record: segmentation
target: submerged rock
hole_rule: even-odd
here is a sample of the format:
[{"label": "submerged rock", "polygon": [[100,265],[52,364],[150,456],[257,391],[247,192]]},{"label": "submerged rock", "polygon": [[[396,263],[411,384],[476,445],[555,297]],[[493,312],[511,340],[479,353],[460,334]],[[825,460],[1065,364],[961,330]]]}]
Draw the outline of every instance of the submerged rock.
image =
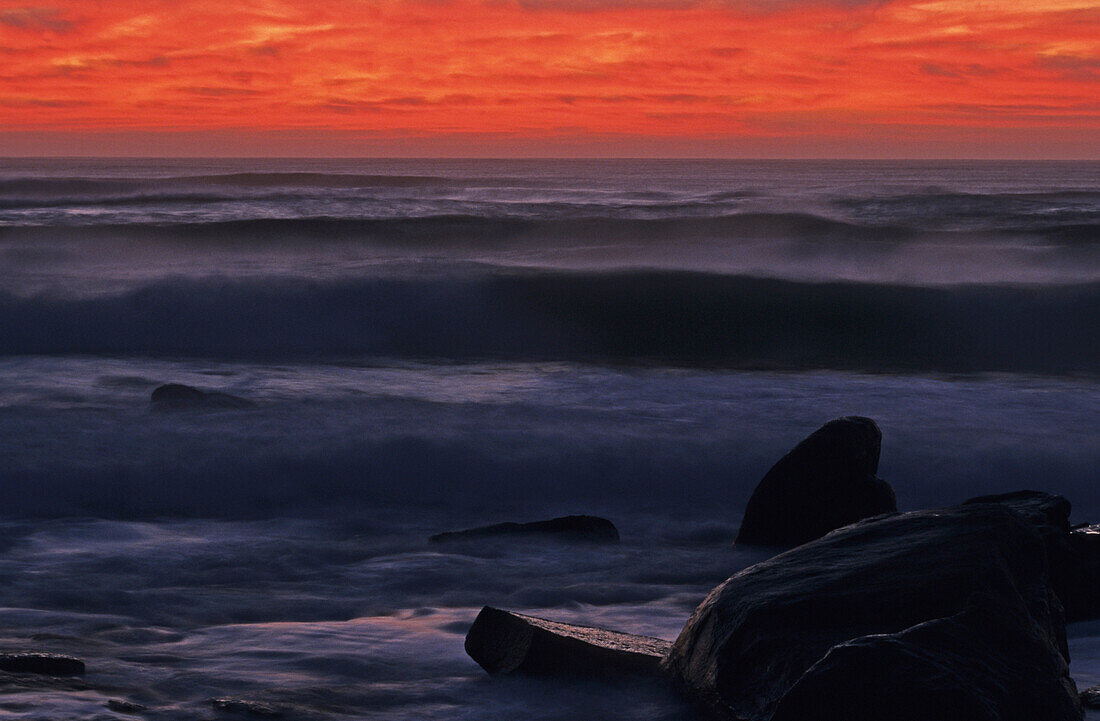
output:
[{"label": "submerged rock", "polygon": [[22,672],[13,673],[0,671],[0,692],[7,693],[26,690],[31,691],[52,691],[79,692],[93,690],[92,686],[85,681],[81,675],[69,676],[48,675]]},{"label": "submerged rock", "polygon": [[15,653],[13,654],[0,654],[0,671],[11,673],[25,673],[58,676],[71,676],[85,674],[85,663],[77,658],[63,655],[44,653]]},{"label": "submerged rock", "polygon": [[864,636],[833,647],[821,660],[811,667],[783,697],[770,721],[884,721],[952,721],[1062,721],[1081,718],[1082,713],[1066,662],[1021,604],[1008,605],[1003,598],[974,595],[965,611],[950,617],[929,621],[894,634]]},{"label": "submerged rock", "polygon": [[873,420],[861,417],[846,417],[831,421],[806,438],[774,465],[756,487],[747,505],[736,543],[782,546],[796,546],[814,540],[836,529],[869,517],[897,511],[895,494],[888,483],[876,477],[881,447],[881,432]]},{"label": "submerged rock", "polygon": [[482,609],[466,636],[465,651],[490,674],[519,672],[533,674],[603,676],[656,674],[660,672],[660,663],[670,646],[669,642],[655,638],[628,634],[596,628],[566,624],[510,612],[486,606]]},{"label": "submerged rock", "polygon": [[269,704],[250,700],[230,698],[216,698],[211,700],[211,706],[216,710],[223,712],[263,718],[277,718],[283,715],[281,710]]},{"label": "submerged rock", "polygon": [[157,410],[194,409],[242,409],[256,407],[252,401],[225,393],[213,391],[204,391],[184,384],[169,383],[158,387],[152,391],[151,402]]},{"label": "submerged rock", "polygon": [[109,699],[106,704],[108,708],[115,712],[129,714],[138,714],[148,709],[145,705],[119,699]]},{"label": "submerged rock", "polygon": [[[1015,511],[994,503],[978,503],[951,508],[894,515],[857,523],[740,572],[716,588],[694,612],[670,650],[664,666],[684,692],[716,718],[744,721],[770,721],[797,683],[835,647],[854,642],[849,650],[841,650],[790,700],[788,709],[805,709],[822,687],[821,679],[837,679],[832,669],[908,653],[919,643],[930,644],[928,654],[949,655],[968,639],[982,659],[970,673],[985,676],[965,703],[981,703],[985,693],[997,697],[997,703],[1026,707],[1035,697],[1066,713],[1058,719],[1081,719],[1073,681],[1068,677],[1065,629],[1060,604],[1049,583],[1046,549],[1038,531]],[[882,682],[894,683],[895,693],[915,694],[935,681],[935,664],[921,666],[911,658],[910,676],[882,671]],[[1009,621],[1011,633],[988,621],[985,610],[961,616],[954,627],[946,621],[964,612],[974,594],[990,597],[998,607],[1026,609]],[[1015,666],[1001,666],[994,650],[1004,643],[1027,649],[1028,657],[1051,660],[1021,679]],[[943,619],[942,625],[917,632],[915,626]],[[875,634],[899,635],[897,639],[865,640]],[[1007,632],[1005,641],[992,637]],[[940,696],[929,703],[947,702]]]},{"label": "submerged rock", "polygon": [[620,539],[618,531],[611,521],[599,517],[584,515],[574,515],[543,521],[524,523],[508,522],[476,528],[433,535],[428,539],[430,543],[441,543],[453,541],[500,537],[533,536],[551,536],[563,540],[602,543],[617,543]]}]

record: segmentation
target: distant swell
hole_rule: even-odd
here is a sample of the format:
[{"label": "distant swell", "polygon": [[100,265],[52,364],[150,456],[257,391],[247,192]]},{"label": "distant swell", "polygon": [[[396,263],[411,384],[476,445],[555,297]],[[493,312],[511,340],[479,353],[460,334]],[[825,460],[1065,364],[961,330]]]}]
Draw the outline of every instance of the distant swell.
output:
[{"label": "distant swell", "polygon": [[356,188],[379,187],[420,187],[428,185],[449,185],[461,183],[461,179],[414,175],[379,175],[303,172],[249,172],[207,175],[191,175],[171,177],[120,178],[104,177],[39,177],[0,179],[0,195],[50,196],[55,195],[135,192],[144,192],[151,188],[186,187],[214,187],[218,186],[248,188]]},{"label": "distant swell", "polygon": [[[901,226],[864,225],[807,213],[744,213],[721,216],[640,218],[591,217],[533,219],[476,215],[432,215],[420,217],[378,218],[309,217],[299,218],[269,218],[181,223],[94,225],[79,232],[95,237],[238,243],[295,240],[343,240],[406,243],[467,242],[480,245],[512,240],[608,242],[664,241],[782,237],[806,240],[845,240],[900,241],[916,236],[929,237],[935,234]],[[24,226],[0,228],[0,238],[12,237],[58,236],[59,228]],[[75,230],[65,227],[61,232],[71,235]]]},{"label": "distant swell", "polygon": [[284,280],[163,282],[113,297],[73,299],[0,295],[0,354],[97,354],[244,359],[387,357],[457,360],[524,359],[795,369],[837,368],[874,371],[1011,372],[1094,375],[1100,372],[1100,284],[1035,288],[980,286],[933,288],[846,283],[819,284],[677,272],[533,274],[433,280],[360,280],[328,283]]}]

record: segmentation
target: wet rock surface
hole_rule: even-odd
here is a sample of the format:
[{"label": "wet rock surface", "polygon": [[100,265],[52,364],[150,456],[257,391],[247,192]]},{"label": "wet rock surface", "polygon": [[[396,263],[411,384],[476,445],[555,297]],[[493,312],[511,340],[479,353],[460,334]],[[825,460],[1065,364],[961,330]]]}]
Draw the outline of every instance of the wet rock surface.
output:
[{"label": "wet rock surface", "polygon": [[1100,526],[1071,527],[1069,519],[1072,504],[1064,497],[1036,491],[1025,490],[1011,493],[979,497],[967,500],[963,505],[991,503],[1012,509],[1036,529],[1043,541],[1047,552],[1051,584],[1063,605],[1067,622],[1072,622],[1100,617]]},{"label": "wet rock surface", "polygon": [[433,544],[483,539],[528,537],[533,538],[543,537],[575,542],[606,543],[618,543],[620,539],[618,530],[611,521],[600,517],[585,515],[573,515],[548,520],[522,523],[508,522],[458,531],[440,533],[430,537],[428,542]]},{"label": "wet rock surface", "polygon": [[833,647],[821,660],[811,667],[783,697],[770,721],[881,721],[886,718],[895,721],[1058,721],[1081,718],[1082,710],[1065,660],[1021,605],[1007,605],[999,597],[974,595],[963,612],[951,617],[929,621],[895,634],[865,636]]},{"label": "wet rock surface", "polygon": [[602,629],[566,624],[488,607],[484,607],[466,636],[465,647],[468,654],[490,674],[519,672],[544,675],[585,676],[647,675],[660,673],[660,663],[670,646],[669,642],[655,638],[628,634]]},{"label": "wet rock surface", "polygon": [[[1003,607],[1025,609],[1017,628],[1021,646],[1033,641],[1040,646],[1039,657],[1057,653],[1067,663],[1065,629],[1060,604],[1049,583],[1046,548],[1038,530],[1015,511],[994,503],[978,503],[945,509],[899,514],[857,523],[740,572],[715,589],[694,612],[669,653],[664,666],[687,696],[716,718],[768,721],[805,673],[835,647],[875,634],[899,634],[926,622],[950,618],[964,612],[975,593]],[[1079,711],[1073,712],[1076,693],[1068,676],[1038,674],[1012,690],[1012,698],[1043,697],[1060,687],[1067,698],[1054,707],[1072,710],[1059,718],[1080,719]],[[900,686],[910,683],[914,693],[929,681],[914,667],[908,682],[903,675],[893,680]],[[991,625],[970,624],[970,635],[990,634]],[[988,648],[996,648],[996,639],[982,638]],[[852,651],[837,652],[841,660],[848,659]],[[874,645],[871,656],[888,652]],[[919,634],[901,639],[911,643]]]},{"label": "wet rock surface", "polygon": [[890,485],[876,476],[881,448],[881,431],[872,419],[853,416],[830,421],[801,442],[773,466],[759,483],[748,501],[736,543],[792,547],[814,540],[836,529],[869,517],[897,511],[895,494]]}]

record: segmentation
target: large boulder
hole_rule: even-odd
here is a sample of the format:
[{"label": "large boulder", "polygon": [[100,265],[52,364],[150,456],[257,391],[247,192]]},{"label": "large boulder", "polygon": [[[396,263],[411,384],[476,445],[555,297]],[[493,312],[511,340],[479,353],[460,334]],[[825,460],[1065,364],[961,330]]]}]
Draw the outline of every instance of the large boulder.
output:
[{"label": "large boulder", "polygon": [[[1049,583],[1046,549],[1038,531],[1015,511],[994,503],[978,503],[946,509],[897,514],[853,524],[738,573],[712,591],[689,619],[663,664],[679,687],[716,718],[744,721],[769,721],[801,678],[835,647],[872,635],[899,633],[928,622],[963,614],[975,593],[1005,606],[1025,609],[1011,643],[1043,645],[1043,654],[1057,654],[1068,664],[1061,606]],[[1074,708],[1075,690],[1067,676],[1049,666],[1035,669],[1035,675],[1004,691],[1013,699],[1042,697],[1057,709]],[[995,630],[964,617],[970,634],[981,638],[986,648],[996,648]],[[993,685],[1011,673],[990,672]],[[927,678],[912,678],[913,689],[928,683]],[[1060,719],[1081,719],[1079,708]],[[908,642],[921,641],[923,633],[901,638]],[[1068,701],[1050,690],[1064,688]],[[905,686],[904,674],[893,680]],[[949,653],[951,644],[934,652]],[[983,664],[997,661],[983,656]]]},{"label": "large boulder", "polygon": [[833,647],[821,660],[811,667],[783,697],[770,721],[884,721],[1062,721],[1081,718],[1081,708],[1065,659],[1055,650],[1022,605],[1007,603],[1000,597],[974,595],[964,611],[952,617],[925,622],[899,633],[865,636]]},{"label": "large boulder", "polygon": [[599,676],[659,674],[661,661],[671,644],[661,639],[557,622],[498,609],[487,606],[483,608],[468,632],[465,643],[466,652],[490,674],[519,672],[533,674]]},{"label": "large boulder", "polygon": [[1051,584],[1063,605],[1067,621],[1072,622],[1100,617],[1100,526],[1071,527],[1069,520],[1071,504],[1065,497],[1035,491],[1025,490],[1011,493],[978,497],[965,501],[964,505],[995,504],[1011,508],[1035,528],[1044,542],[1050,571]]},{"label": "large boulder", "polygon": [[1067,563],[1068,567],[1063,586],[1058,592],[1065,606],[1067,619],[1069,622],[1100,618],[1100,525],[1095,524],[1074,528],[1069,535],[1069,557]]},{"label": "large boulder", "polygon": [[869,517],[897,511],[895,494],[890,485],[876,476],[881,448],[881,431],[872,419],[852,416],[830,421],[800,443],[774,465],[759,483],[748,501],[736,543],[792,547],[814,540],[836,529]]},{"label": "large boulder", "polygon": [[461,541],[497,538],[533,537],[549,537],[559,540],[595,543],[618,543],[620,539],[619,532],[612,522],[600,517],[584,515],[573,515],[541,521],[522,523],[508,522],[458,531],[447,532],[431,536],[428,542],[434,544]]}]

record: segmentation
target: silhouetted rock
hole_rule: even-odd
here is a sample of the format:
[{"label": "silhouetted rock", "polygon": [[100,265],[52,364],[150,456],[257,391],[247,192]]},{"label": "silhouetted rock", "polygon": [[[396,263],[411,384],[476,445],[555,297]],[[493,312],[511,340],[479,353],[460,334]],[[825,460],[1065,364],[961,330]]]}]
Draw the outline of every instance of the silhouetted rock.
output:
[{"label": "silhouetted rock", "polygon": [[241,409],[256,407],[252,401],[221,392],[205,391],[189,386],[181,384],[169,383],[158,387],[152,391],[151,400],[153,407],[162,410],[189,409]]},{"label": "silhouetted rock", "polygon": [[466,652],[490,674],[519,672],[533,674],[598,676],[660,673],[661,660],[671,644],[660,639],[556,622],[484,606],[469,631],[465,641]]},{"label": "silhouetted rock", "polygon": [[965,611],[951,617],[929,621],[895,634],[865,636],[833,647],[821,660],[811,667],[783,697],[770,721],[931,721],[1063,721],[1082,718],[1081,708],[1066,662],[1021,604],[1006,603],[1003,595],[996,597],[974,595]]},{"label": "silhouetted rock", "polygon": [[881,432],[872,419],[860,417],[846,417],[831,421],[806,438],[774,465],[756,487],[747,505],[736,543],[783,546],[795,546],[814,540],[836,529],[869,517],[897,511],[895,494],[889,484],[876,477],[881,445]]},{"label": "silhouetted rock", "polygon": [[1068,622],[1100,618],[1100,525],[1087,525],[1072,530],[1069,535],[1070,559],[1070,568],[1066,575],[1064,586],[1060,593],[1065,608]]},{"label": "silhouetted rock", "polygon": [[82,675],[85,671],[85,664],[80,660],[69,656],[44,653],[15,653],[13,654],[0,654],[0,671],[11,673],[27,673],[57,676],[65,676]]},{"label": "silhouetted rock", "polygon": [[[664,666],[687,695],[718,718],[746,721],[769,721],[786,695],[833,647],[874,634],[898,634],[920,624],[961,614],[974,594],[990,595],[996,604],[1027,609],[1007,643],[1047,645],[1049,653],[1058,654],[1066,649],[1065,630],[1059,600],[1049,585],[1046,549],[1038,531],[1015,511],[991,502],[951,508],[894,515],[859,522],[740,572],[716,588],[694,612],[668,654]],[[1073,682],[1048,665],[1007,691],[1026,708],[1026,698],[1047,698],[1051,688],[1062,686],[1075,697]],[[967,622],[971,634],[982,637],[983,648],[996,648],[998,640],[986,637],[994,626],[972,616]],[[1015,667],[997,670],[998,659],[985,658],[990,678],[981,683],[995,686],[1015,673]],[[914,666],[914,690],[935,682]],[[904,675],[897,675],[891,682],[904,685]],[[925,638],[918,634],[901,640],[908,642]],[[935,652],[947,653],[951,644]],[[1070,701],[1055,707],[1073,707]],[[874,653],[887,653],[876,645]]]},{"label": "silhouetted rock", "polygon": [[1100,709],[1100,686],[1095,686],[1080,692],[1080,700],[1083,706],[1094,709]]},{"label": "silhouetted rock", "polygon": [[616,543],[620,540],[618,531],[611,521],[599,517],[583,515],[574,515],[543,521],[524,523],[509,522],[459,531],[449,532],[434,535],[429,538],[429,543],[438,543],[454,541],[500,537],[533,536],[551,536],[561,540],[603,543]]},{"label": "silhouetted rock", "polygon": [[1038,531],[1046,546],[1052,587],[1062,603],[1068,621],[1072,622],[1100,617],[1100,526],[1088,526],[1072,529],[1069,522],[1071,503],[1063,497],[1034,491],[1019,491],[1012,493],[979,497],[967,500],[964,504],[993,503],[1011,508],[1023,517]]},{"label": "silhouetted rock", "polygon": [[212,707],[216,710],[224,712],[262,718],[277,718],[282,716],[284,712],[269,704],[249,700],[229,698],[216,698],[211,700]]}]

